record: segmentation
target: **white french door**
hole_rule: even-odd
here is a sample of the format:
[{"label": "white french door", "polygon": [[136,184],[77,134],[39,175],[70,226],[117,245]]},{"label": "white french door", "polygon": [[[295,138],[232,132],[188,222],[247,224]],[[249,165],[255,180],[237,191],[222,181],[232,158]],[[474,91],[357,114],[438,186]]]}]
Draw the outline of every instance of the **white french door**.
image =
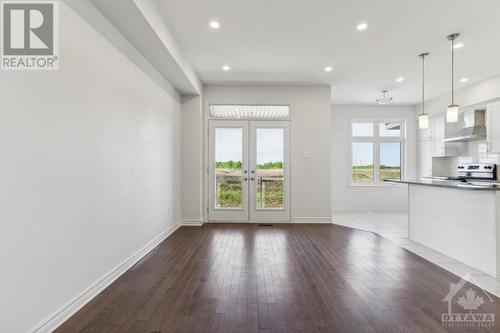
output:
[{"label": "white french door", "polygon": [[290,221],[290,151],[289,146],[290,136],[289,121],[253,121],[209,120],[209,221],[233,221],[237,222],[256,221]]}]

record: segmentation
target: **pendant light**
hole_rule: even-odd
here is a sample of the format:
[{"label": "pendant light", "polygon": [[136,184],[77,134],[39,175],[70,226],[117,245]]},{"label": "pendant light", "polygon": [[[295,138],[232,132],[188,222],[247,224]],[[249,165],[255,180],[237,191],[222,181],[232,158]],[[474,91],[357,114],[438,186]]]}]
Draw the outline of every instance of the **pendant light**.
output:
[{"label": "pendant light", "polygon": [[429,116],[425,111],[425,57],[429,55],[429,53],[423,53],[418,56],[422,59],[422,113],[418,116],[419,122],[419,128],[421,129],[425,129],[429,128]]},{"label": "pendant light", "polygon": [[447,35],[447,39],[451,41],[451,52],[452,50],[451,59],[451,81],[452,85],[451,96],[451,105],[448,106],[446,116],[446,122],[450,123],[451,122],[457,122],[458,120],[458,116],[459,106],[454,103],[454,47],[454,43],[455,39],[459,37],[459,33],[455,33],[448,36]]}]

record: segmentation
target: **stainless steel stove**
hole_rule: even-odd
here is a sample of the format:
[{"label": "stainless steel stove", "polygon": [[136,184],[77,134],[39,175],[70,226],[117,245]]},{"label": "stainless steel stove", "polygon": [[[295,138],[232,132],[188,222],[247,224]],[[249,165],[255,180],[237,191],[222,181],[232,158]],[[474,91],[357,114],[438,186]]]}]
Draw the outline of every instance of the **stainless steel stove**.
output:
[{"label": "stainless steel stove", "polygon": [[477,163],[479,164],[458,164],[457,169],[458,180],[490,180],[494,181],[497,180],[497,173],[496,164]]}]

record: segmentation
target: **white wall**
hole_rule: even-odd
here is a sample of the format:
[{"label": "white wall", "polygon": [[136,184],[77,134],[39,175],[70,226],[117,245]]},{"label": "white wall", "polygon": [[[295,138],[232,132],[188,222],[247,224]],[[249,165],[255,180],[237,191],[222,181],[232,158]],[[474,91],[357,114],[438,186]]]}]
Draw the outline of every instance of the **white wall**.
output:
[{"label": "white wall", "polygon": [[177,95],[169,95],[136,67],[61,1],[61,21],[60,70],[52,72],[1,72],[0,79],[2,105],[0,111],[0,260],[2,264],[0,279],[0,332],[24,332],[34,328],[119,265],[150,241],[175,224],[180,212],[180,101]]},{"label": "white wall", "polygon": [[[204,106],[207,114],[209,104],[273,104],[290,105],[291,123],[291,214],[292,221],[299,222],[330,221],[330,151],[331,91],[329,86],[244,85],[209,85],[204,87]],[[303,159],[303,152],[310,152],[310,159]]]},{"label": "white wall", "polygon": [[417,132],[414,107],[406,106],[333,106],[331,127],[332,135],[332,210],[393,210],[403,211],[407,210],[407,188],[403,186],[351,186],[351,157],[350,138],[351,134],[350,125],[351,119],[397,119],[406,121],[407,128],[406,135],[406,175],[408,179],[415,178],[417,170]]},{"label": "white wall", "polygon": [[204,133],[203,126],[203,105],[201,96],[184,96],[182,99],[182,192],[182,204],[181,215],[183,224],[198,224],[203,222],[203,137]]}]

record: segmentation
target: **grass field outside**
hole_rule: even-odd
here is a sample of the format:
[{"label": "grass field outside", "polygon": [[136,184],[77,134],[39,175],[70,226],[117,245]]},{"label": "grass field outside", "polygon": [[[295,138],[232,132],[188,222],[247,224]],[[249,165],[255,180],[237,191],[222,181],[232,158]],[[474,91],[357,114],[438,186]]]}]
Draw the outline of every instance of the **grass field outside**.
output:
[{"label": "grass field outside", "polygon": [[[284,204],[284,191],[283,187],[284,181],[284,171],[282,162],[270,162],[258,165],[255,176],[257,184],[256,193],[256,202],[257,208],[283,208]],[[216,178],[216,208],[242,208],[242,180],[243,176],[242,167],[242,163],[238,161],[216,162],[215,176]]]},{"label": "grass field outside", "polygon": [[[352,166],[352,182],[358,184],[366,184],[373,183],[374,179],[374,165],[366,165],[362,166]],[[388,166],[380,165],[380,173],[379,178],[381,182],[387,179],[401,179],[401,168],[398,166]]]}]

